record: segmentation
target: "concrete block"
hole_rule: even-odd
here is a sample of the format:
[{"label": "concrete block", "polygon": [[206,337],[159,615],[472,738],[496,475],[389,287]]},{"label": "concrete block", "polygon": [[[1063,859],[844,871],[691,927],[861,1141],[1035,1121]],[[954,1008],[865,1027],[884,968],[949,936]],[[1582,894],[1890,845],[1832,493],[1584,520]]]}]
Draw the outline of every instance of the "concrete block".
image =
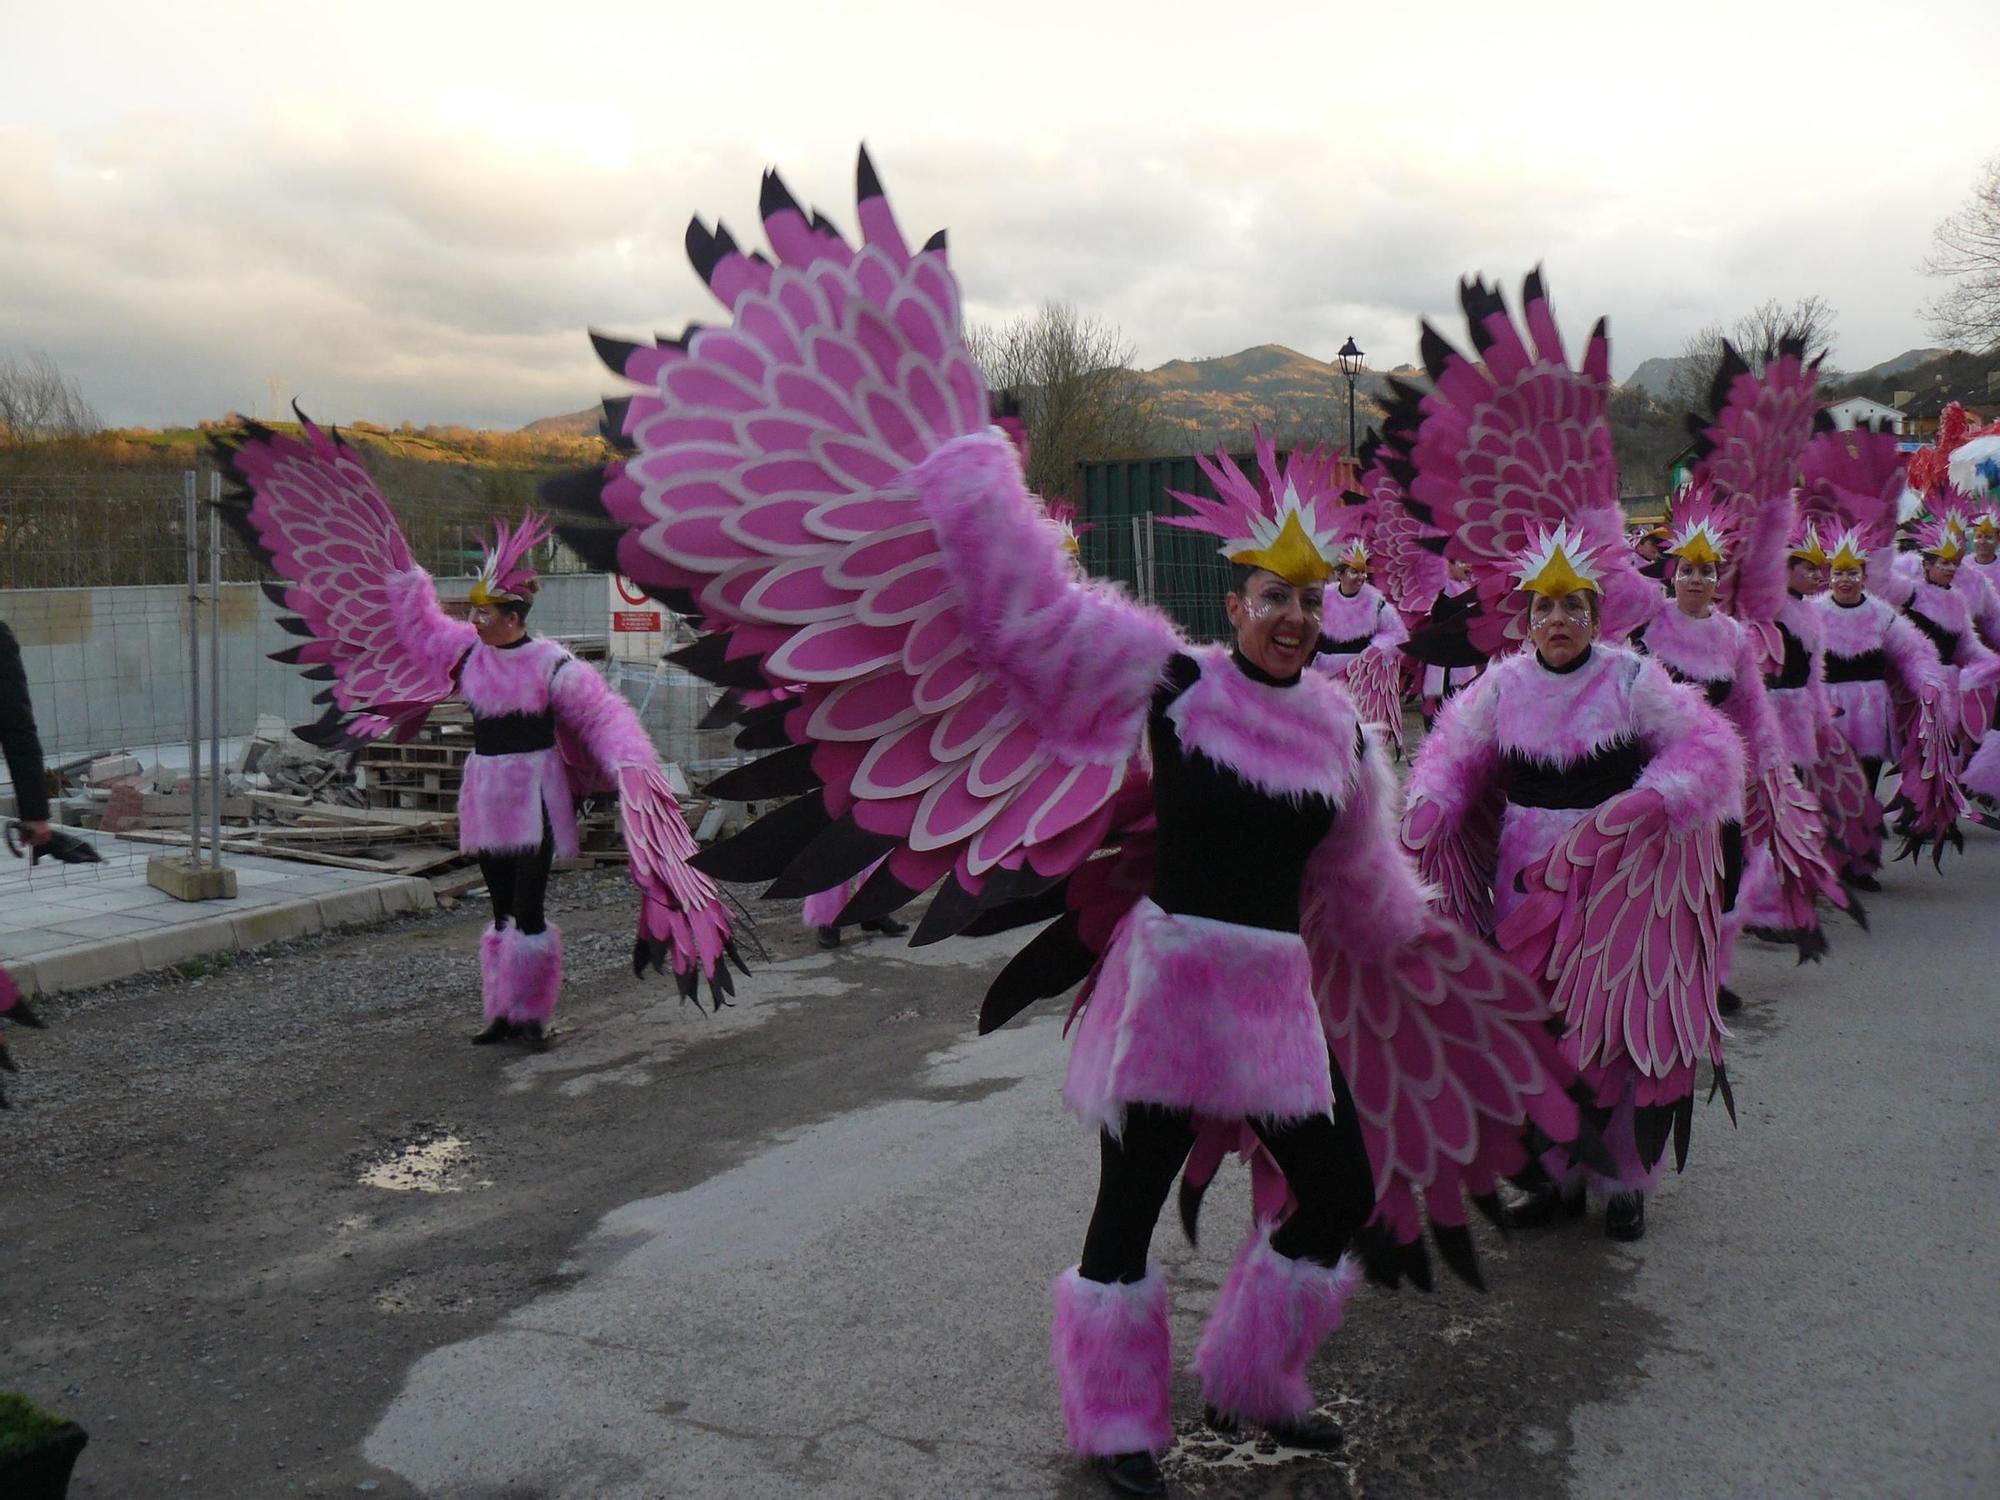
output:
[{"label": "concrete block", "polygon": [[149,966],[143,960],[139,939],[115,938],[37,955],[34,964],[37,993],[54,993],[88,987],[131,976]]},{"label": "concrete block", "polygon": [[420,912],[434,910],[437,905],[435,889],[428,879],[420,877],[402,877],[391,884],[386,884],[381,888],[384,916],[408,912]]},{"label": "concrete block", "polygon": [[320,895],[314,898],[324,925],[327,929],[378,920],[383,914],[382,892],[376,885],[369,885]]},{"label": "concrete block", "polygon": [[239,913],[230,918],[237,948],[248,949],[310,935],[323,930],[323,919],[315,900],[288,902]]},{"label": "concrete block", "polygon": [[236,944],[233,918],[224,914],[179,923],[139,937],[136,941],[142,968],[149,969],[164,967],[223,952],[234,951]]},{"label": "concrete block", "polygon": [[181,901],[226,899],[235,897],[237,888],[235,871],[226,867],[219,869],[191,866],[183,858],[175,856],[153,856],[147,862],[147,880],[150,885]]}]

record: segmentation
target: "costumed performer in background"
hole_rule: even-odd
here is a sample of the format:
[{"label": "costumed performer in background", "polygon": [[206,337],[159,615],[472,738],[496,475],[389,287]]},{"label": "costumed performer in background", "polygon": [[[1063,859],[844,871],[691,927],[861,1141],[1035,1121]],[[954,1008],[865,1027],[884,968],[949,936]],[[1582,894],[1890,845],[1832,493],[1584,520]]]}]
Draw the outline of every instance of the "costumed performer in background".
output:
[{"label": "costumed performer in background", "polygon": [[331,684],[315,700],[329,705],[322,721],[299,732],[312,743],[348,746],[389,735],[410,738],[437,704],[456,697],[472,710],[474,750],[465,763],[458,807],[460,848],[480,860],[494,915],[479,944],[484,1028],[471,1039],[481,1045],[512,1039],[542,1045],[563,983],[561,929],[545,921],[544,900],[552,860],[577,853],[576,797],[616,790],[633,881],[642,894],[633,970],[672,968],[687,999],[706,975],[715,1005],[731,990],[727,962],[735,958],[728,911],[712,882],[686,863],[696,850],[651,741],[630,705],[595,671],[554,640],[528,634],[525,621],[538,585],[527,558],[549,534],[546,522],[531,515],[517,529],[500,522],[469,593],[470,619],[454,619],[441,608],[430,575],[414,561],[393,513],[353,447],[302,419],[298,438],[253,424],[240,434],[213,440],[236,489],[222,511],[257,558],[285,580],[266,589],[293,614],[281,623],[306,641],[276,656]]}]

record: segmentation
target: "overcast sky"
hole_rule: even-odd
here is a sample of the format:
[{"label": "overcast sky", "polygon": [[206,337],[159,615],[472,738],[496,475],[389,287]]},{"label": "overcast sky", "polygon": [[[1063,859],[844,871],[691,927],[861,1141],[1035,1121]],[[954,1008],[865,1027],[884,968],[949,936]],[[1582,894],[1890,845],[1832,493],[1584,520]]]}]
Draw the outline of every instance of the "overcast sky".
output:
[{"label": "overcast sky", "polygon": [[760,169],[777,164],[797,195],[851,229],[854,145],[865,137],[911,238],[946,225],[971,317],[1004,318],[1053,296],[1119,324],[1145,366],[1276,341],[1325,359],[1352,333],[1378,368],[1413,359],[1419,315],[1459,336],[1453,288],[1462,272],[1517,280],[1540,261],[1566,327],[1609,313],[1617,374],[1765,298],[1821,293],[1839,310],[1835,363],[1856,369],[1931,340],[1918,311],[1931,288],[1919,269],[1935,220],[1966,200],[1980,161],[2000,153],[2000,92],[1989,86],[1992,2],[1579,4],[957,3],[620,3],[181,4],[0,0],[0,355],[42,348],[78,378],[109,423],[162,425],[299,398],[318,417],[507,426],[582,406],[617,386],[592,357],[584,330],[668,331],[713,309],[680,248],[692,212],[754,235]]}]

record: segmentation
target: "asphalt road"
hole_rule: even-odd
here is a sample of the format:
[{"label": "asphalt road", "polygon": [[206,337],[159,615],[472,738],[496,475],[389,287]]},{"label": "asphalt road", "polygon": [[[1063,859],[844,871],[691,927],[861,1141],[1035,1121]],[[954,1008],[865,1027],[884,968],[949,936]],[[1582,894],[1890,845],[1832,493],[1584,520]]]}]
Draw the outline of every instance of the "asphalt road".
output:
[{"label": "asphalt road", "polygon": [[[1094,1183],[1094,1143],[1059,1108],[1062,1044],[1054,1011],[983,1041],[970,1035],[979,993],[1007,947],[995,939],[912,952],[877,940],[767,965],[734,1011],[702,1018],[619,974],[624,901],[604,882],[557,888],[575,962],[560,1046],[540,1057],[465,1047],[475,913],[461,911],[372,935],[315,942],[193,985],[134,984],[49,1005],[53,1030],[17,1039],[16,1112],[0,1118],[8,1259],[0,1287],[0,1379],[76,1415],[92,1432],[73,1495],[796,1496],[1087,1496],[1098,1486],[1065,1455],[1046,1356],[1047,1282],[1075,1256]],[[1191,1381],[1177,1383],[1176,1493],[1198,1496],[1659,1495],[1982,1496],[2000,1493],[2000,1200],[1994,1174],[2000,1065],[1986,937],[2000,889],[2000,839],[1980,833],[1946,879],[1901,865],[1872,904],[1873,934],[1843,933],[1817,969],[1755,947],[1738,964],[1749,1006],[1729,1051],[1742,1125],[1732,1132],[1718,1102],[1699,1113],[1688,1175],[1667,1185],[1636,1248],[1606,1242],[1599,1217],[1505,1242],[1481,1235],[1490,1292],[1362,1293],[1314,1373],[1350,1444],[1336,1461],[1205,1437]],[[1174,1284],[1176,1347],[1188,1350],[1247,1217],[1241,1182],[1232,1176],[1211,1193],[1199,1248],[1165,1222],[1155,1246]],[[434,1193],[369,1185],[372,1168],[432,1167]]]}]

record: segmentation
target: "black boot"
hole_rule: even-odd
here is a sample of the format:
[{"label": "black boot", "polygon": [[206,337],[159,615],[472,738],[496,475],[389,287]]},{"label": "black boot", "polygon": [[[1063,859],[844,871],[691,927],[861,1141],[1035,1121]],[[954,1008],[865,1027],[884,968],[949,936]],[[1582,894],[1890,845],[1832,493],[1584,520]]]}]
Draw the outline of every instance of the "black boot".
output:
[{"label": "black boot", "polygon": [[1625,1242],[1637,1241],[1644,1236],[1644,1195],[1636,1192],[1612,1194],[1607,1206],[1604,1230],[1610,1239]]},{"label": "black boot", "polygon": [[1727,986],[1723,986],[1718,989],[1717,1008],[1720,1013],[1726,1015],[1733,1014],[1741,1010],[1744,1001],[1739,995]]},{"label": "black boot", "polygon": [[880,918],[865,922],[860,924],[863,930],[894,937],[902,935],[909,930],[907,925],[893,916],[885,916]]},{"label": "black boot", "polygon": [[502,1018],[493,1018],[485,1029],[470,1038],[473,1045],[490,1045],[507,1040],[514,1035],[515,1027],[512,1021]]},{"label": "black boot", "polygon": [[818,946],[823,950],[833,950],[839,947],[841,940],[839,927],[834,925],[823,925],[818,928],[817,937]]},{"label": "black boot", "polygon": [[7,1048],[4,1038],[0,1038],[0,1071],[17,1073],[18,1069]]},{"label": "black boot", "polygon": [[25,998],[17,997],[11,1009],[5,1012],[6,1019],[32,1029],[46,1029],[45,1023],[31,1010]]},{"label": "black boot", "polygon": [[1509,1222],[1516,1227],[1541,1227],[1581,1217],[1587,1209],[1586,1190],[1581,1183],[1567,1187],[1552,1183],[1532,1191],[1524,1202],[1508,1211]]},{"label": "black boot", "polygon": [[[1309,1451],[1332,1451],[1344,1446],[1344,1433],[1337,1423],[1312,1411],[1276,1421],[1256,1425],[1282,1445]],[[1218,1434],[1234,1438],[1240,1433],[1241,1425],[1236,1419],[1209,1405],[1203,1414],[1207,1426]]]},{"label": "black boot", "polygon": [[546,1051],[550,1045],[551,1040],[545,1029],[544,1023],[537,1021],[514,1023],[515,1038],[534,1051]]},{"label": "black boot", "polygon": [[1160,1497],[1167,1493],[1164,1477],[1152,1452],[1140,1451],[1098,1458],[1096,1462],[1110,1487],[1118,1493],[1137,1496]]},{"label": "black boot", "polygon": [[1878,878],[1871,873],[1847,875],[1845,883],[1854,889],[1867,893],[1880,893],[1883,888]]}]

